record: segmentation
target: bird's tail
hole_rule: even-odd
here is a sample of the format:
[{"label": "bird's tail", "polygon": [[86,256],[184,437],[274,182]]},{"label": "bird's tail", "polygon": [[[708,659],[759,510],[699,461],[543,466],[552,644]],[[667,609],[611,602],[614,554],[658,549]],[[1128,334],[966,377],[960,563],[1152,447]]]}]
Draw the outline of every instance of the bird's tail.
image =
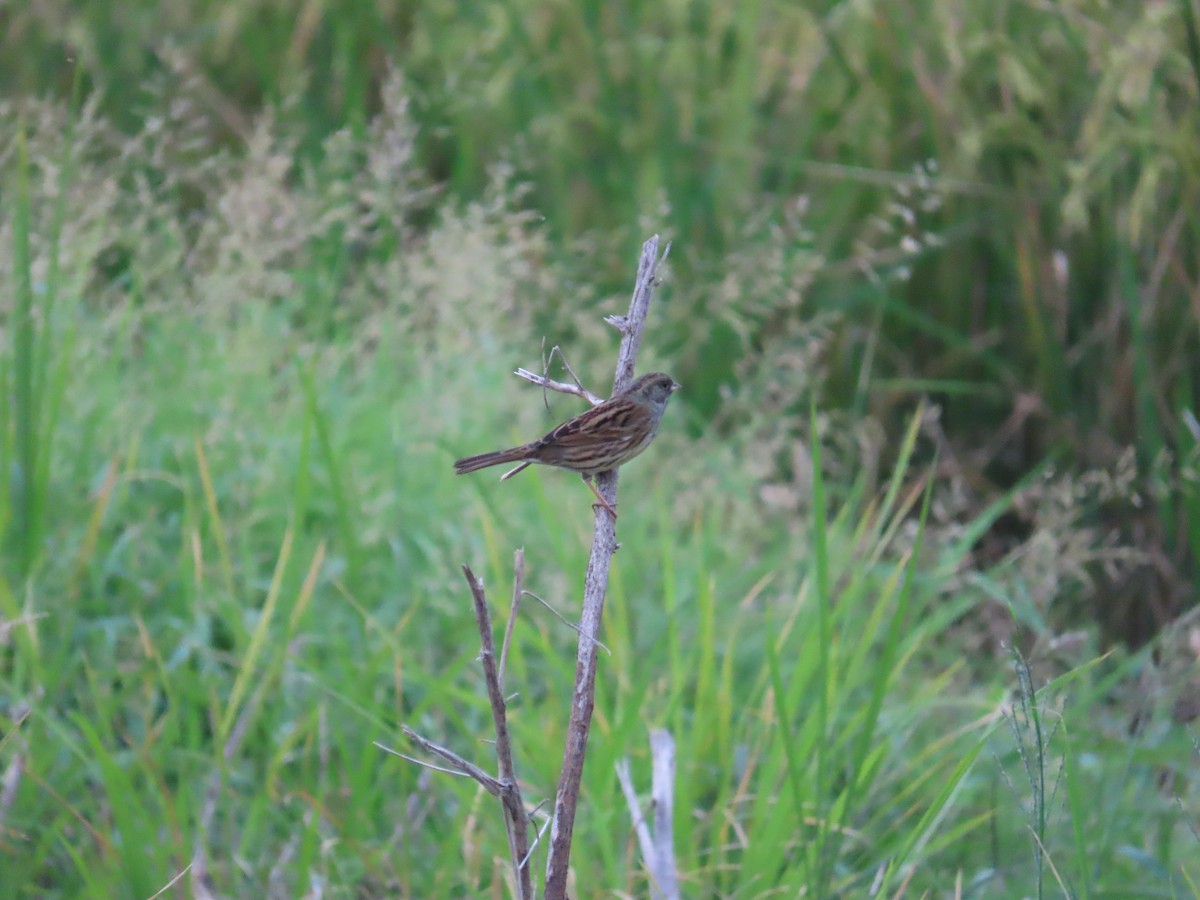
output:
[{"label": "bird's tail", "polygon": [[454,464],[456,474],[466,474],[493,466],[524,461],[528,464],[531,445],[523,445],[505,450],[486,453],[457,460]]}]

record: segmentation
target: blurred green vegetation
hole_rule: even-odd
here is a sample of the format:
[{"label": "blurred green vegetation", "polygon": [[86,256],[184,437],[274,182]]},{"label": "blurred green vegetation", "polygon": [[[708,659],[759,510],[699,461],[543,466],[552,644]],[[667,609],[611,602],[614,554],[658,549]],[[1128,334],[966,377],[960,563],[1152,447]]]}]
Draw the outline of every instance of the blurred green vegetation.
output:
[{"label": "blurred green vegetation", "polygon": [[[1003,491],[1048,455],[1081,467],[1108,467],[1131,445],[1144,477],[1163,465],[1175,475],[1197,447],[1180,414],[1194,408],[1196,374],[1200,158],[1195,152],[1200,64],[1193,3],[970,3],[810,4],[713,2],[645,4],[314,2],[293,6],[243,0],[201,3],[64,3],[9,8],[0,75],[12,95],[68,95],[76,71],[109,118],[128,131],[183,104],[217,146],[241,147],[262,109],[275,109],[301,155],[320,155],[326,137],[344,127],[361,133],[381,104],[381,85],[393,65],[401,72],[416,131],[413,148],[424,176],[464,200],[478,195],[501,164],[530,186],[526,206],[544,217],[553,253],[575,259],[593,298],[625,290],[628,246],[652,227],[675,241],[672,301],[664,341],[691,388],[689,401],[705,421],[717,416],[722,389],[774,357],[766,348],[799,317],[834,316],[822,392],[827,405],[885,416],[926,392],[940,403],[951,440],[973,454],[970,474]],[[797,284],[773,297],[744,296],[727,265],[732,251],[778,234],[782,266]],[[1180,583],[1193,587],[1196,497],[1190,494],[1163,504],[1158,540]],[[562,310],[563,297],[531,298],[548,316]]]},{"label": "blurred green vegetation", "polygon": [[[677,845],[686,891],[695,896],[1025,895],[1198,897],[1195,743],[1184,729],[1199,707],[1193,612],[1200,533],[1194,394],[1200,371],[1200,51],[1194,2],[627,3],[59,2],[0,6],[0,299],[5,347],[0,362],[0,712],[0,882],[16,897],[150,896],[191,864],[180,895],[503,896],[499,818],[473,786],[440,779],[379,752],[406,722],[468,754],[488,729],[459,564],[468,560],[503,598],[514,547],[527,546],[531,588],[571,618],[586,553],[589,498],[574,479],[535,472],[503,485],[451,476],[453,457],[522,439],[575,410],[561,398],[545,413],[535,393],[504,374],[558,342],[592,390],[604,390],[616,340],[599,318],[624,309],[640,240],[657,231],[675,243],[641,360],[686,384],[653,448],[623,476],[621,537],[575,862],[578,897],[646,891],[611,772],[626,754],[644,783],[646,726],[669,726],[679,742]],[[546,613],[528,612],[513,659],[518,765],[535,798],[553,792],[571,667],[569,631]]]}]

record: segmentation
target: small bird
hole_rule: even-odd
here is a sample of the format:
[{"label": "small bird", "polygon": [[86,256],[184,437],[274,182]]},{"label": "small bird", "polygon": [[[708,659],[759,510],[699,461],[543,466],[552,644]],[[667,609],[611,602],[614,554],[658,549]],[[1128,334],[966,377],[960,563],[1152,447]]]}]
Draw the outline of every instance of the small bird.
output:
[{"label": "small bird", "polygon": [[639,377],[629,388],[560,425],[536,441],[508,449],[460,459],[453,464],[458,475],[497,465],[520,462],[519,466],[502,476],[503,481],[534,463],[558,467],[579,473],[605,509],[615,517],[616,511],[599,493],[592,481],[594,476],[613,470],[640,454],[654,438],[671,394],[681,386],[665,373],[652,373]]}]

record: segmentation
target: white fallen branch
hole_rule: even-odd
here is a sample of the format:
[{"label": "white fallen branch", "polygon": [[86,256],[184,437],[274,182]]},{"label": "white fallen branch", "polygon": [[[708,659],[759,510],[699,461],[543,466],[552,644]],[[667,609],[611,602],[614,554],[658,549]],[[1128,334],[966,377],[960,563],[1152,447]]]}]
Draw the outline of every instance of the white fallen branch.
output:
[{"label": "white fallen branch", "polygon": [[628,758],[623,758],[616,763],[617,775],[630,812],[643,860],[650,877],[650,895],[653,900],[679,900],[680,896],[673,843],[673,790],[675,771],[675,746],[671,734],[664,730],[653,730],[650,736],[652,759],[652,781],[651,796],[654,815],[654,826],[652,830],[643,814],[632,781]]}]

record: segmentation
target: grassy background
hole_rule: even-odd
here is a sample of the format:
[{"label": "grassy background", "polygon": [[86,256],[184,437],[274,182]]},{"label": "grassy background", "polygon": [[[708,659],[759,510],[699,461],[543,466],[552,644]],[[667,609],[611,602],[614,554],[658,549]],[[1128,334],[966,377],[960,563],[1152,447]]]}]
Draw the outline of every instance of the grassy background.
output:
[{"label": "grassy background", "polygon": [[[531,435],[577,410],[505,375],[558,342],[592,390],[604,390],[616,341],[600,316],[624,310],[640,240],[656,230],[675,242],[641,361],[685,383],[652,450],[627,469],[598,700],[577,834],[573,897],[647,894],[612,765],[628,755],[638,784],[648,785],[647,728],[669,727],[678,742],[676,849],[687,896],[1199,896],[1195,624],[1197,335],[1200,51],[1193,3],[607,4],[371,3],[64,3],[0,9],[0,151],[2,316],[0,670],[0,885],[13,897],[151,896],[205,852],[166,896],[506,897],[501,817],[472,784],[430,774],[381,752],[406,723],[486,764],[488,725],[461,562],[470,562],[502,603],[518,545],[529,555],[528,587],[571,618],[588,549],[590,496],[571,477],[536,471],[512,482],[452,477],[453,458]],[[509,673],[518,764],[532,799],[553,793],[572,669],[572,632],[532,602],[523,611]]]}]

